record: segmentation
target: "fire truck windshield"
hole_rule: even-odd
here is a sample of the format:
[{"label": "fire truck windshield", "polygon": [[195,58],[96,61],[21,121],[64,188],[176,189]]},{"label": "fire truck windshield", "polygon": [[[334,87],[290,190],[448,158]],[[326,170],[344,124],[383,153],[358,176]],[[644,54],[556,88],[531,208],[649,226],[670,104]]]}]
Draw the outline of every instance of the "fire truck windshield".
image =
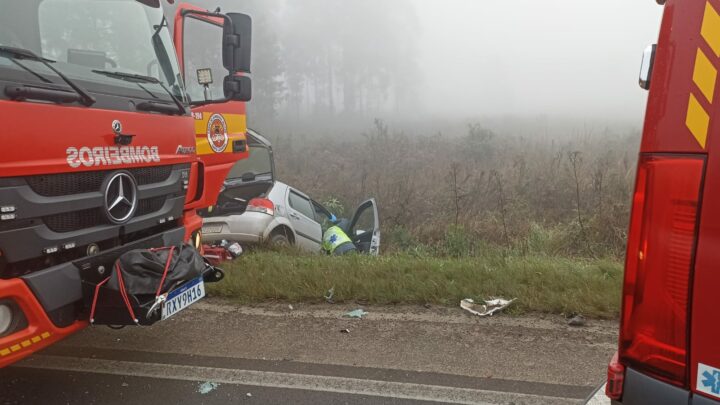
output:
[{"label": "fire truck windshield", "polygon": [[[185,100],[185,93],[167,23],[159,1],[113,0],[0,0],[0,46],[7,46],[29,50],[51,62],[53,67],[72,79],[81,83],[84,88],[91,92],[109,94],[138,94],[142,97],[172,101],[167,89],[178,99]],[[25,60],[20,64],[7,57],[0,56],[0,80],[64,84],[52,70],[38,61]],[[115,71],[155,78],[158,82],[148,81],[124,80],[115,76],[99,73],[104,71]]]}]

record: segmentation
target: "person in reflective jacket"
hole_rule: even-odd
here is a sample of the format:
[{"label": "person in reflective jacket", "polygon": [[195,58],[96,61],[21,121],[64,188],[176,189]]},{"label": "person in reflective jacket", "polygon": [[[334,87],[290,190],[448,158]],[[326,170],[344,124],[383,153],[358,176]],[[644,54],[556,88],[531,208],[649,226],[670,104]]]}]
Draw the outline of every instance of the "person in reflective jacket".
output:
[{"label": "person in reflective jacket", "polygon": [[338,223],[337,219],[333,216],[331,220],[334,224],[324,232],[322,246],[324,251],[332,255],[341,255],[350,252],[356,251],[355,245]]}]

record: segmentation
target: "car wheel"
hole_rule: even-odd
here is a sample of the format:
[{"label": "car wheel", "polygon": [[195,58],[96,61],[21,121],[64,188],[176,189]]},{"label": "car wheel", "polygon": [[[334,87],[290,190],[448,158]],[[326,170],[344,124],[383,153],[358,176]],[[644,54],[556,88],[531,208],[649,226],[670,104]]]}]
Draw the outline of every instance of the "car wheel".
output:
[{"label": "car wheel", "polygon": [[288,238],[284,235],[279,233],[274,235],[273,235],[270,240],[271,244],[275,246],[286,247],[290,246],[291,245]]}]

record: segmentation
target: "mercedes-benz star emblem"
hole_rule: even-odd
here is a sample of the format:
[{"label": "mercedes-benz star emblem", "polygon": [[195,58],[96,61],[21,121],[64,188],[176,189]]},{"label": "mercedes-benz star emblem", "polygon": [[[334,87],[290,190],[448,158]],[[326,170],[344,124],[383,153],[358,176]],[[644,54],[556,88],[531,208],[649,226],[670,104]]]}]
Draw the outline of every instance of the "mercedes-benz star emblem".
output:
[{"label": "mercedes-benz star emblem", "polygon": [[117,134],[122,132],[122,125],[120,121],[118,120],[114,120],[112,123],[112,127],[113,131]]},{"label": "mercedes-benz star emblem", "polygon": [[110,177],[106,184],[104,197],[106,210],[108,218],[115,224],[121,224],[126,222],[131,218],[135,211],[137,204],[137,187],[134,179],[129,173],[123,172],[117,172]]}]

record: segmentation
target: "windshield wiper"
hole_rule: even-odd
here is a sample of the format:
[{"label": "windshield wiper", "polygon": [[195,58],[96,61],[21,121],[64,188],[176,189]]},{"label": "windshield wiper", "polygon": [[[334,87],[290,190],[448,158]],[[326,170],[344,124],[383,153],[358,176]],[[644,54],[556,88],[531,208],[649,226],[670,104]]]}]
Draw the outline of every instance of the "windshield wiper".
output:
[{"label": "windshield wiper", "polygon": [[155,111],[163,113],[169,113],[178,112],[182,115],[186,114],[186,110],[185,107],[179,99],[166,87],[162,81],[154,77],[132,73],[116,71],[93,70],[93,72],[107,76],[136,83],[150,83],[159,85],[171,98],[176,105],[177,109],[170,107],[166,103],[146,102],[140,103],[137,105],[138,109],[149,111]]},{"label": "windshield wiper", "polygon": [[[57,69],[51,65],[51,60],[39,56],[27,49],[4,46],[0,45],[0,54],[7,54],[16,59],[24,59],[36,61],[41,63],[56,74],[59,77],[78,94],[81,103],[86,106],[90,106],[96,102],[95,98],[89,94],[72,80],[70,79]],[[29,69],[25,66],[25,70]]]}]

